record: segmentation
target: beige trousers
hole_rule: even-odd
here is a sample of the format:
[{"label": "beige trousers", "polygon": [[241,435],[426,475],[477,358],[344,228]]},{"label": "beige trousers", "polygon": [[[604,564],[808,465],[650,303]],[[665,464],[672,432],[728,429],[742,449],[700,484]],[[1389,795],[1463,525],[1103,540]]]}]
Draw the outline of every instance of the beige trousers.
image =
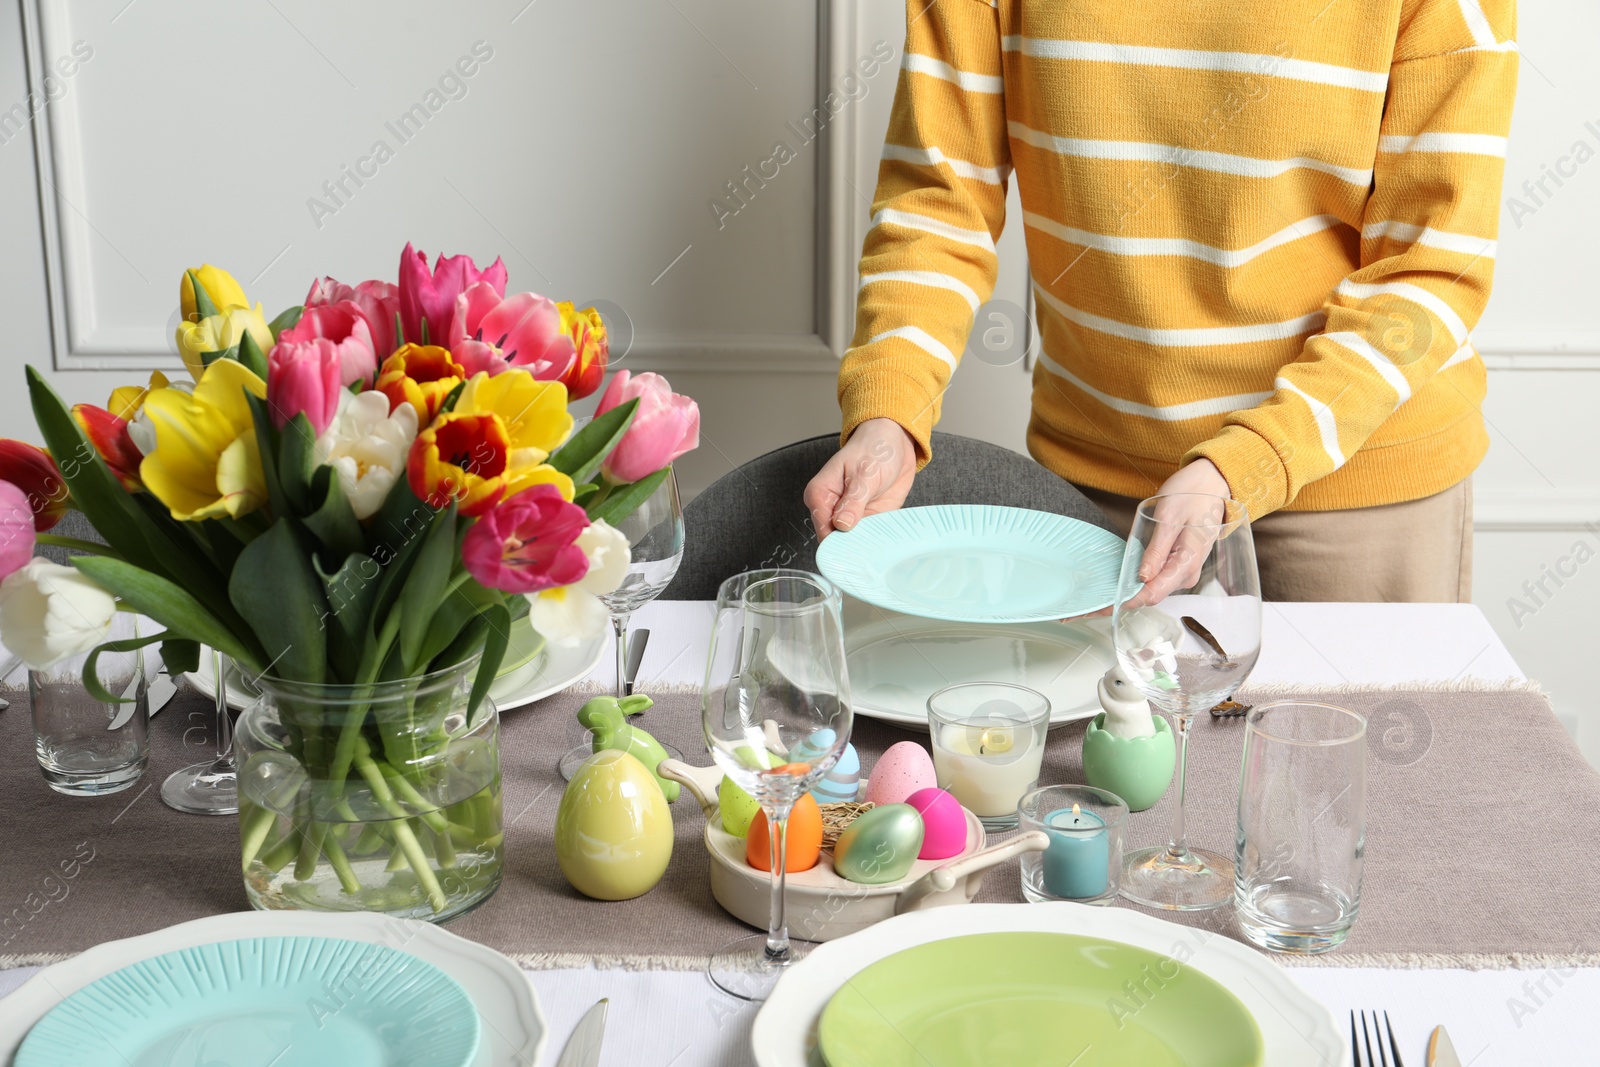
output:
[{"label": "beige trousers", "polygon": [[[1472,529],[1472,490],[1470,477],[1450,489],[1420,500],[1365,508],[1329,511],[1278,511],[1251,522],[1264,598],[1270,601],[1469,602],[1471,598]],[[1138,500],[1080,486],[1080,490],[1106,513],[1124,537],[1129,533]]]}]

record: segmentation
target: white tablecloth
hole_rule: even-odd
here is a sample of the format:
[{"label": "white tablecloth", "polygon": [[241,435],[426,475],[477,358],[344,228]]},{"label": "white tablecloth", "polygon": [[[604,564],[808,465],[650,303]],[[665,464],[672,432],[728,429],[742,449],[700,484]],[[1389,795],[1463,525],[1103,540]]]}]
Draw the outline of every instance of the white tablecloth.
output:
[{"label": "white tablecloth", "polygon": [[[1475,1067],[1600,1063],[1591,1032],[1594,1003],[1600,1003],[1600,969],[1545,971],[1376,970],[1329,967],[1293,967],[1287,973],[1343,1019],[1351,1008],[1388,1010],[1395,1026],[1407,1067],[1421,1067],[1426,1034],[1437,1024],[1448,1026],[1463,1063]],[[1478,608],[1468,605],[1351,604],[1284,604],[1267,606],[1262,656],[1251,678],[1254,683],[1327,685],[1522,679],[1520,671]],[[602,1063],[611,1067],[703,1067],[750,1064],[749,1033],[755,1009],[717,993],[702,975],[689,973],[568,970],[529,973],[553,1032],[545,1063],[554,1065],[568,1033],[584,1010],[602,996],[612,1001]],[[634,625],[649,627],[653,634],[640,672],[641,686],[700,683],[711,612],[704,603],[659,603],[637,613]],[[0,971],[0,996],[21,984],[35,969]],[[605,684],[615,676],[609,662],[593,676]]]}]

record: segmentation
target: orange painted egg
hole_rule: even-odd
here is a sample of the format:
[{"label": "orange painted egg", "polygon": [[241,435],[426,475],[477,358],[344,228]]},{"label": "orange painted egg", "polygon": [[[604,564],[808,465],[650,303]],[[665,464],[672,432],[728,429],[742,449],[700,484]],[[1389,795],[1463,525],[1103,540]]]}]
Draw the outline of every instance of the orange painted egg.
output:
[{"label": "orange painted egg", "polygon": [[[797,872],[808,870],[818,862],[822,845],[823,827],[820,809],[816,801],[808,794],[801,797],[793,807],[787,826],[786,841],[786,871]],[[757,813],[750,824],[746,844],[746,860],[751,867],[763,871],[771,871],[770,856],[771,847],[766,815],[764,811]]]}]

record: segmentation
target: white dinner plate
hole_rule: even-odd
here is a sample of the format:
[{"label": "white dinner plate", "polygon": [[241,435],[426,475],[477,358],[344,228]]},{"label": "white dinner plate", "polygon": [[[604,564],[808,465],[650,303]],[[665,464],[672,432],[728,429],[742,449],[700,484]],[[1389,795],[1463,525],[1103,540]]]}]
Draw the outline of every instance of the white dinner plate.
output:
[{"label": "white dinner plate", "polygon": [[185,948],[240,939],[282,936],[330,937],[374,943],[413,955],[447,973],[467,991],[482,1020],[482,1035],[472,1067],[526,1067],[539,1061],[549,1032],[530,981],[512,961],[498,952],[422,921],[397,919],[366,913],[326,913],[279,911],[230,913],[192,921],[136,937],[104,943],[39,972],[4,999],[5,1010],[0,1013],[0,1064],[8,1064],[31,1027],[67,996],[123,967]]},{"label": "white dinner plate", "polygon": [[1116,663],[1108,618],[1031,624],[974,624],[925,619],[889,611],[846,596],[844,603],[845,649],[854,710],[858,714],[914,729],[927,729],[926,700],[943,686],[972,681],[1008,682],[1026,686],[1044,694],[1051,703],[1051,727],[1091,717],[1101,712],[1096,687],[1107,669]]},{"label": "white dinner plate", "polygon": [[830,999],[852,977],[870,965],[908,948],[936,940],[982,933],[1028,931],[1085,935],[1123,943],[1160,953],[1218,982],[1244,1004],[1259,1026],[1265,1048],[1264,1062],[1272,1067],[1325,1067],[1346,1062],[1347,1050],[1331,1012],[1306,994],[1286,971],[1262,955],[1225,936],[1177,924],[1119,907],[1096,907],[1062,902],[1043,904],[977,904],[901,914],[843,938],[819,945],[785,972],[755,1018],[751,1041],[758,1067],[826,1067],[817,1046],[817,1022]]},{"label": "white dinner plate", "polygon": [[[561,691],[586,678],[600,663],[613,638],[607,632],[574,648],[564,648],[548,645],[524,664],[497,677],[488,694],[501,713],[529,704]],[[260,693],[230,661],[227,670],[228,705],[236,710],[241,710],[257,698]],[[215,685],[209,646],[202,646],[199,670],[183,675],[195,689],[209,698],[215,698]]]}]

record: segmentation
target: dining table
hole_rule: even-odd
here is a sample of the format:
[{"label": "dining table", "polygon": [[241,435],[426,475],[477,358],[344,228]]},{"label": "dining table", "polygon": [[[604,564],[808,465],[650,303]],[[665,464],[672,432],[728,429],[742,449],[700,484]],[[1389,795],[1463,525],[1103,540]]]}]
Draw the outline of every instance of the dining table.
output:
[{"label": "dining table", "polygon": [[[1421,1066],[1427,1034],[1437,1025],[1446,1025],[1463,1062],[1474,1067],[1596,1062],[1593,1003],[1600,1002],[1600,966],[1535,965],[1522,967],[1350,966],[1335,951],[1307,965],[1284,966],[1283,974],[1328,1008],[1343,1027],[1351,1010],[1388,1013],[1407,1067]],[[1260,658],[1249,683],[1256,687],[1300,687],[1335,693],[1342,687],[1394,686],[1421,689],[1522,684],[1527,680],[1481,611],[1471,604],[1267,603],[1264,608]],[[702,971],[628,966],[548,967],[526,970],[551,1031],[543,1062],[553,1065],[579,1017],[601,997],[611,1001],[601,1064],[634,1067],[688,1067],[754,1064],[750,1030],[759,1007],[716,990]],[[640,692],[693,689],[702,683],[714,605],[696,601],[660,601],[637,611],[632,624],[652,634],[636,683]],[[6,1009],[4,997],[40,968],[21,966],[0,970],[0,1016]],[[616,680],[606,658],[583,685],[608,692]],[[32,826],[26,833],[47,833],[48,827]]]}]

